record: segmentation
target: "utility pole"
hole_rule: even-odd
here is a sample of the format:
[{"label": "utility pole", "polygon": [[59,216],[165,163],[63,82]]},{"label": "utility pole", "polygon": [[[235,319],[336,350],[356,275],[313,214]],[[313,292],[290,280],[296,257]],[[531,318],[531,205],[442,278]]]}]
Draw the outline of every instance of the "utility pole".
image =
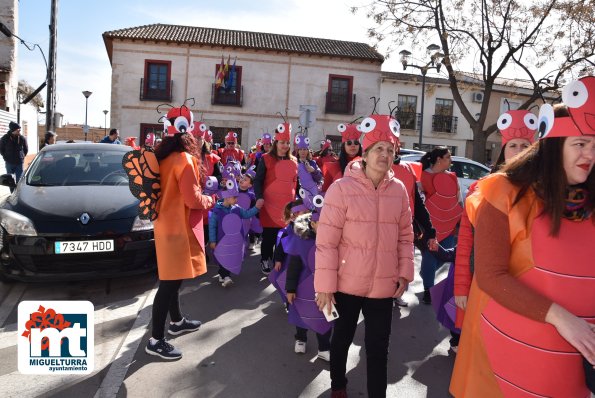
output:
[{"label": "utility pole", "polygon": [[51,16],[49,28],[49,60],[47,74],[48,82],[47,80],[46,114],[46,131],[55,131],[55,122],[54,118],[56,101],[56,69],[57,47],[57,16],[58,0],[51,0]]}]

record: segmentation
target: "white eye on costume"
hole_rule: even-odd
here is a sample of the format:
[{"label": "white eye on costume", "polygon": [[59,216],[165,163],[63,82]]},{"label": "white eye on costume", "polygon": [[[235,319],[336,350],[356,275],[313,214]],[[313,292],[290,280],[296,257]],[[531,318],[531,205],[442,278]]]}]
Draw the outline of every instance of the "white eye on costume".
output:
[{"label": "white eye on costume", "polygon": [[230,190],[233,189],[235,185],[233,181],[229,180],[227,180],[226,183],[226,189]]},{"label": "white eye on costume", "polygon": [[299,195],[303,200],[306,196],[306,192],[304,188],[300,188],[299,191]]},{"label": "white eye on costume", "polygon": [[209,179],[208,179],[205,184],[207,188],[214,188],[215,186],[215,184],[213,180]]},{"label": "white eye on costume", "polygon": [[540,139],[545,137],[549,134],[553,127],[554,123],[554,114],[553,107],[549,104],[543,104],[540,108],[538,119],[538,135]]},{"label": "white eye on costume", "polygon": [[580,81],[572,81],[563,88],[562,95],[562,102],[570,108],[579,108],[587,102],[589,95],[588,90],[584,83]]},{"label": "white eye on costume", "polygon": [[341,133],[345,132],[347,130],[347,126],[346,125],[342,123],[337,126],[337,130]]},{"label": "white eye on costume", "polygon": [[232,135],[234,138],[237,138],[237,133],[234,132]]},{"label": "white eye on costume", "polygon": [[178,131],[183,132],[189,131],[188,130],[189,126],[189,122],[186,118],[186,117],[181,116],[176,118],[174,122],[174,126]]},{"label": "white eye on costume", "polygon": [[536,130],[538,126],[537,123],[537,118],[534,114],[530,113],[529,113],[524,116],[524,122],[527,127],[532,130]]},{"label": "white eye on costume", "polygon": [[277,131],[280,133],[284,133],[285,131],[285,125],[283,124],[279,124],[277,127]]},{"label": "white eye on costume", "polygon": [[228,166],[226,170],[227,170],[228,174],[229,173],[233,171],[233,167],[232,166]]},{"label": "white eye on costume", "polygon": [[372,131],[376,128],[376,121],[372,118],[368,117],[363,120],[360,125],[361,131],[363,134],[368,133]]},{"label": "white eye on costume", "polygon": [[298,136],[296,136],[295,141],[296,144],[299,144],[301,142],[301,138]]},{"label": "white eye on costume", "polygon": [[319,194],[313,197],[312,202],[313,203],[315,207],[320,208],[322,207],[324,202],[324,197],[321,195]]},{"label": "white eye on costume", "polygon": [[203,123],[202,122],[199,126],[199,130],[202,132],[206,132],[208,129],[208,127]]},{"label": "white eye on costume", "polygon": [[305,137],[304,140],[305,144],[309,144],[308,145],[310,144],[310,140],[309,137]]},{"label": "white eye on costume", "polygon": [[497,128],[500,130],[504,130],[510,127],[512,123],[512,117],[513,116],[508,113],[502,113],[504,114],[500,115],[497,121]]},{"label": "white eye on costume", "polygon": [[392,118],[389,122],[389,127],[393,135],[397,137],[397,139],[400,135],[400,125],[397,120],[393,119]]}]

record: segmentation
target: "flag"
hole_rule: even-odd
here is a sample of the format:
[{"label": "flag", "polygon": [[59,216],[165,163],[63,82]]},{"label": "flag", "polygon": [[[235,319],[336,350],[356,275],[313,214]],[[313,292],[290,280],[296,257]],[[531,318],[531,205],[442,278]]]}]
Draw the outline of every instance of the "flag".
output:
[{"label": "flag", "polygon": [[236,66],[237,56],[234,60],[234,62],[229,71],[228,76],[226,83],[226,90],[228,91],[232,90],[233,86],[235,85],[236,71]]},{"label": "flag", "polygon": [[224,71],[224,59],[222,54],[222,59],[216,74],[215,88],[218,89],[222,86],[225,87],[224,76],[225,78]]},{"label": "flag", "polygon": [[230,59],[228,54],[228,59],[226,64],[224,66],[223,70],[222,87],[225,89],[227,87],[227,83],[229,68]]}]

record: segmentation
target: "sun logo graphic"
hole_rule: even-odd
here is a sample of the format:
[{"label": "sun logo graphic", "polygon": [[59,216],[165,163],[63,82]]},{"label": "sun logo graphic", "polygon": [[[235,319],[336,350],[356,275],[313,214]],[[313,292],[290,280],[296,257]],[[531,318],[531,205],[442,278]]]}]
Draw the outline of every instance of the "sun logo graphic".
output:
[{"label": "sun logo graphic", "polygon": [[88,301],[22,301],[18,307],[18,368],[21,373],[30,374],[87,374],[92,372],[94,364],[94,308],[92,303]]}]

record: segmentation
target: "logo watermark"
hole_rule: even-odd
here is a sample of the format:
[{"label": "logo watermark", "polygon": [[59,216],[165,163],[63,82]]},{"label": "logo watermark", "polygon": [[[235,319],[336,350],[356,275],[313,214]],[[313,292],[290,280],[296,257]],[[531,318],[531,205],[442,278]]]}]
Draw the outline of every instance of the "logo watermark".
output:
[{"label": "logo watermark", "polygon": [[92,372],[94,365],[94,308],[92,303],[88,301],[22,301],[18,307],[18,368],[21,373],[30,374],[87,374]]}]

